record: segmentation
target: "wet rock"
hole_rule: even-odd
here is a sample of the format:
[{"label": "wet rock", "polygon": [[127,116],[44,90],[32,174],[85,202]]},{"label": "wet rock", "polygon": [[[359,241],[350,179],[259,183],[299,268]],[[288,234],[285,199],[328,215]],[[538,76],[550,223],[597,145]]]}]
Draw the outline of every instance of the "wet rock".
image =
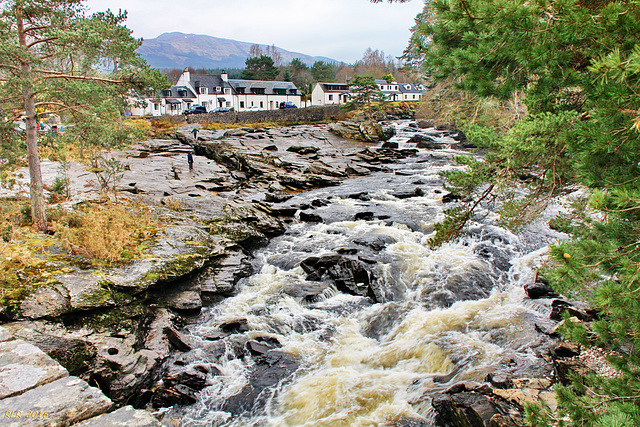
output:
[{"label": "wet rock", "polygon": [[452,193],[448,193],[448,194],[443,195],[442,199],[442,203],[446,204],[449,203],[456,201],[461,200],[461,197]]},{"label": "wet rock", "polygon": [[396,142],[387,141],[382,144],[382,148],[391,148],[395,149],[399,148],[399,144]]},{"label": "wet rock", "polygon": [[399,199],[405,199],[415,197],[420,197],[424,196],[424,192],[425,191],[418,187],[412,190],[399,190],[392,193],[393,196]]},{"label": "wet rock", "polygon": [[575,317],[581,321],[586,322],[594,320],[593,314],[581,309],[576,307],[570,302],[560,299],[554,299],[551,304],[552,309],[549,317],[553,320],[560,321],[563,319],[563,313],[567,312],[570,316]]},{"label": "wet rock", "polygon": [[255,360],[256,364],[249,376],[248,384],[237,394],[226,400],[222,408],[223,411],[228,412],[234,415],[239,415],[245,412],[249,412],[254,408],[261,407],[269,397],[263,393],[264,390],[277,384],[288,378],[298,369],[299,363],[292,355],[283,352],[272,350],[261,356],[256,356]]},{"label": "wet rock", "polygon": [[207,373],[193,366],[182,366],[173,364],[165,373],[162,378],[163,385],[168,388],[172,388],[178,385],[183,385],[197,391],[203,389],[207,384]]},{"label": "wet rock", "polygon": [[[492,393],[491,389],[486,386],[478,386],[463,384],[458,384],[446,391],[432,396],[432,406],[434,410],[434,422],[436,426],[448,427],[453,426],[457,427],[470,426],[492,426],[496,425],[517,427],[522,425],[522,417],[517,407],[503,398]],[[500,424],[496,424],[499,420]]]},{"label": "wet rock", "polygon": [[245,318],[240,318],[238,319],[233,319],[219,324],[219,328],[223,331],[227,333],[243,333],[249,331],[248,324],[248,320]]},{"label": "wet rock", "polygon": [[329,287],[329,285],[322,283],[300,283],[287,286],[283,288],[283,292],[295,298],[300,298],[306,302],[315,302]]},{"label": "wet rock", "polygon": [[532,299],[547,298],[554,298],[558,296],[552,288],[546,284],[539,282],[529,283],[524,285],[524,290],[528,297]]},{"label": "wet rock", "polygon": [[474,249],[474,253],[492,264],[497,269],[506,273],[511,267],[511,260],[513,256],[512,252],[492,244],[485,242],[480,242]]},{"label": "wet rock", "polygon": [[187,337],[170,326],[163,328],[163,332],[167,338],[170,344],[176,349],[180,351],[188,351],[192,348],[188,341]]},{"label": "wet rock", "polygon": [[322,217],[316,214],[308,213],[301,211],[299,215],[300,220],[304,222],[318,223],[322,223],[323,221]]},{"label": "wet rock", "polygon": [[320,257],[310,257],[302,261],[300,265],[303,270],[307,273],[307,280],[320,281],[327,279],[333,281],[339,291],[354,295],[370,297],[374,302],[378,302],[378,298],[371,286],[374,280],[373,276],[360,260],[348,258],[342,255],[327,255]]},{"label": "wet rock", "polygon": [[552,355],[557,358],[570,358],[576,356],[580,354],[580,347],[578,344],[569,342],[563,342],[556,346],[552,351]]},{"label": "wet rock", "polygon": [[359,212],[354,215],[354,220],[362,220],[369,221],[374,219],[374,213],[372,212],[367,212]]},{"label": "wet rock", "polygon": [[362,193],[349,194],[347,197],[350,199],[354,199],[364,201],[369,201],[371,200],[371,196],[368,193],[364,192],[360,192]]}]

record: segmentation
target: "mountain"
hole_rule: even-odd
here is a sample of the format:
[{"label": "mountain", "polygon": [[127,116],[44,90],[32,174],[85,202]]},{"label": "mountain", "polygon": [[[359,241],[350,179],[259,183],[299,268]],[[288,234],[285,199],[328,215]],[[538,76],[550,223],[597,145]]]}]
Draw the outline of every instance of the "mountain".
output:
[{"label": "mountain", "polygon": [[[160,69],[167,68],[184,68],[190,66],[196,68],[244,68],[246,60],[249,56],[250,47],[258,43],[249,43],[203,35],[187,34],[176,32],[162,34],[155,39],[144,40],[138,51],[151,67]],[[292,52],[276,47],[281,56],[283,63],[287,63],[295,58],[299,58],[308,65],[312,65],[315,61],[336,62],[341,62],[331,58],[307,55],[302,53]],[[272,46],[258,44],[264,51]]]}]

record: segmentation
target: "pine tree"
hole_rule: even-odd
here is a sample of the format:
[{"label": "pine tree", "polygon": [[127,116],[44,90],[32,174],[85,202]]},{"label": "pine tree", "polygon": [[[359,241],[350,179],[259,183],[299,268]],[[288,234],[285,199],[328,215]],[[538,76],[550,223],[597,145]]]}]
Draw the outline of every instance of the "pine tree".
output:
[{"label": "pine tree", "polygon": [[[439,225],[434,243],[459,235],[481,199],[509,194],[509,188],[530,187],[529,195],[502,205],[504,222],[515,226],[535,216],[548,200],[573,184],[589,187],[592,195],[569,216],[556,219],[552,225],[571,234],[573,239],[551,248],[553,265],[542,273],[557,290],[567,295],[579,295],[588,300],[600,313],[600,319],[592,324],[594,336],[581,326],[567,327],[566,335],[587,345],[601,345],[617,351],[619,356],[610,360],[621,372],[621,377],[575,376],[572,385],[558,388],[559,412],[554,418],[559,420],[567,414],[575,425],[622,426],[640,425],[640,172],[640,7],[638,1],[539,0],[433,0],[418,17],[407,58],[422,61],[426,73],[437,78],[454,78],[462,88],[483,96],[506,100],[520,92],[530,114],[508,130],[483,127],[469,123],[463,128],[472,142],[489,150],[483,162],[465,156],[457,160],[469,166],[468,171],[447,173],[449,188],[469,200],[468,204],[451,211],[448,220]],[[534,425],[545,425],[538,418]]]},{"label": "pine tree", "polygon": [[114,119],[118,119],[123,111],[125,99],[131,89],[145,90],[160,85],[163,79],[157,72],[152,72],[135,52],[141,41],[132,38],[130,31],[121,25],[127,14],[99,13],[89,17],[85,16],[80,0],[3,0],[0,4],[0,105],[9,123],[24,117],[26,126],[25,136],[30,176],[31,215],[39,230],[45,231],[47,227],[36,124],[39,119],[54,115],[71,117],[75,123],[72,132],[86,139],[101,139],[107,135],[106,127],[113,128]]}]

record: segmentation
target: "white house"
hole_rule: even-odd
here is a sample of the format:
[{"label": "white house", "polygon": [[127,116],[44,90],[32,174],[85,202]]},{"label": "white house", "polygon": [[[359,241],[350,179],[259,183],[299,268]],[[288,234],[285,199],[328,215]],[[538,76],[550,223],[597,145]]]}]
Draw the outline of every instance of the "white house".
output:
[{"label": "white house", "polygon": [[311,100],[311,105],[316,105],[320,106],[325,105],[341,105],[347,102],[350,95],[350,89],[348,83],[326,83],[318,82],[313,88]]},{"label": "white house", "polygon": [[393,82],[389,83],[385,80],[375,80],[375,82],[385,96],[386,101],[399,101],[401,97],[399,89],[399,85],[397,82]]},{"label": "white house", "polygon": [[[291,82],[273,81],[259,81],[235,79],[228,79],[228,75],[224,71],[219,76],[191,74],[186,68],[174,86],[163,91],[159,97],[133,102],[130,108],[131,115],[138,116],[150,115],[157,116],[166,114],[173,115],[178,115],[195,105],[203,105],[209,111],[222,107],[242,111],[250,109],[267,110],[278,109],[281,102],[293,102],[296,106],[301,106],[301,95],[295,85]],[[145,103],[144,107],[137,106],[138,103]]]},{"label": "white house", "polygon": [[417,101],[421,100],[423,95],[426,90],[423,85],[418,85],[402,83],[397,85],[400,93],[400,101]]}]

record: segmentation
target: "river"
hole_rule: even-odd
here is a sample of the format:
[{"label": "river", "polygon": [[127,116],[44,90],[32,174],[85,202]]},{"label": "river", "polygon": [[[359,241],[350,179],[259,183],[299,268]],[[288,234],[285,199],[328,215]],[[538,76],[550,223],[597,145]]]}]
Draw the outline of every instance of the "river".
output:
[{"label": "river", "polygon": [[[218,375],[210,375],[209,385],[198,394],[198,403],[164,410],[165,419],[186,426],[360,426],[430,425],[430,396],[460,381],[483,381],[486,375],[497,370],[534,372],[547,347],[548,337],[536,330],[552,326],[546,312],[526,298],[522,286],[535,280],[536,269],[544,262],[548,243],[563,237],[540,221],[515,234],[499,226],[499,218],[491,206],[483,206],[463,238],[432,250],[427,241],[449,205],[441,201],[446,193],[439,172],[456,168],[451,156],[469,152],[456,150],[457,143],[432,129],[420,131],[451,147],[437,150],[421,149],[414,155],[368,175],[343,181],[342,185],[298,194],[281,206],[306,207],[324,220],[320,223],[293,221],[285,233],[254,254],[255,274],[239,282],[237,294],[203,311],[198,321],[185,329],[202,348],[202,362],[214,366]],[[349,261],[366,272],[363,282],[371,281],[369,295],[355,295],[339,291],[330,274],[315,280],[303,260],[331,257]],[[406,140],[418,130],[403,122],[396,125],[398,133],[394,139],[403,149],[416,147]],[[237,329],[220,335],[221,325],[237,325]]]}]

